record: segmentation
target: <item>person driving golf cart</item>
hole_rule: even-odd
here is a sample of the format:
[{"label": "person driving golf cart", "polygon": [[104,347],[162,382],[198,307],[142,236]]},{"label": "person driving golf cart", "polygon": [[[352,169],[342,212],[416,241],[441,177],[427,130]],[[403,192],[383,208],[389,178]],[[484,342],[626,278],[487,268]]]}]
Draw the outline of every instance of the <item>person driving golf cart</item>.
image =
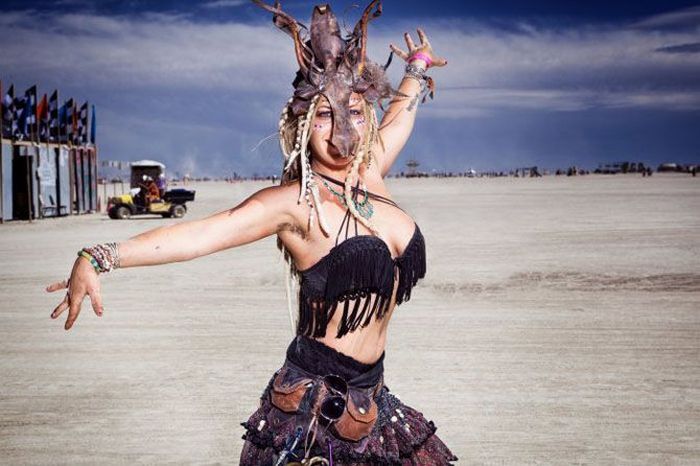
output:
[{"label": "person driving golf cart", "polygon": [[141,204],[148,208],[152,202],[162,202],[160,191],[156,183],[153,178],[147,175],[143,175],[142,180],[139,184],[140,189],[138,194],[136,198],[140,201]]}]

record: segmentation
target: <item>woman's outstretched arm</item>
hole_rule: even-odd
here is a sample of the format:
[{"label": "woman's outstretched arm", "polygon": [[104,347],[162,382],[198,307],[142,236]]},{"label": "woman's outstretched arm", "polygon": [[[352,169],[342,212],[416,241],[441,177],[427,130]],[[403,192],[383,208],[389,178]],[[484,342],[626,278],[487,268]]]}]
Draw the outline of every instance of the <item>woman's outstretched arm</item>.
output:
[{"label": "woman's outstretched arm", "polygon": [[[406,143],[413,129],[421,86],[419,81],[411,77],[404,76],[399,86],[398,90],[409,97],[396,96],[392,99],[379,125],[379,133],[382,143],[375,148],[382,177],[387,174]],[[425,33],[421,29],[417,29],[418,35],[421,41],[420,45],[416,46],[408,33],[404,35],[409,52],[403,51],[392,44],[390,46],[391,50],[407,62],[412,58],[411,63],[424,69],[433,66],[443,66],[447,64],[446,60],[435,55]],[[413,57],[416,53],[422,53],[432,61],[429,65],[425,60]]]},{"label": "woman's outstretched arm", "polygon": [[119,244],[121,268],[186,261],[237,246],[249,243],[276,233],[279,224],[292,222],[291,213],[286,210],[283,188],[277,187],[270,187],[257,192],[237,206],[233,208],[202,219],[162,227],[147,231]]},{"label": "woman's outstretched arm", "polygon": [[[249,243],[276,233],[280,225],[294,223],[293,215],[288,208],[289,202],[284,201],[289,198],[286,187],[276,186],[258,191],[236,207],[203,219],[179,223],[147,231],[119,244],[118,251],[122,268],[186,261],[229,248]],[[79,314],[84,297],[89,296],[95,313],[101,317],[103,309],[98,274],[87,258],[79,257],[75,262],[69,279],[49,285],[47,291],[52,292],[68,288],[64,298],[51,314],[51,318],[56,319],[68,308],[68,315],[64,328],[69,331]]]}]

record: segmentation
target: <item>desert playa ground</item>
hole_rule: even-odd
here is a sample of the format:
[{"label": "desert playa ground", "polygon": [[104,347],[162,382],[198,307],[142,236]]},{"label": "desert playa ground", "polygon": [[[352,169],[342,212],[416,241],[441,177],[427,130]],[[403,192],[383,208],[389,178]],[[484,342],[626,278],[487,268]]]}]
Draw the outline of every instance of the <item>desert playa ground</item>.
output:
[{"label": "desert playa ground", "polygon": [[[539,179],[434,179],[388,180],[395,198],[418,221],[427,241],[428,273],[408,302],[394,313],[387,349],[386,384],[437,424],[440,436],[466,464],[700,464],[700,178],[657,174],[650,178],[626,176],[547,177]],[[66,277],[77,250],[84,245],[126,238],[144,230],[177,221],[143,218],[117,222],[98,214],[0,226],[0,464],[236,464],[242,444],[240,423],[254,411],[265,383],[280,363],[291,335],[285,301],[283,266],[273,238],[188,263],[118,271],[102,280],[106,315],[100,320],[86,307],[71,333],[48,316],[60,297],[42,292],[48,282]],[[267,183],[202,183],[185,221],[233,206]]]}]

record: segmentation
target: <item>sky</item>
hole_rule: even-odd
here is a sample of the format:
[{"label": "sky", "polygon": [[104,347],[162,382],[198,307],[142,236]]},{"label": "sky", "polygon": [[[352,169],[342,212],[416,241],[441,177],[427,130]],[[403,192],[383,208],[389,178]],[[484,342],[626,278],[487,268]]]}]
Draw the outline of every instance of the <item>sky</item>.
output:
[{"label": "sky", "polygon": [[[448,66],[428,70],[436,84],[435,98],[420,105],[414,130],[392,171],[404,171],[407,160],[416,159],[425,171],[504,170],[535,165],[547,169],[575,165],[593,170],[599,164],[619,161],[700,163],[700,3],[677,1],[450,1],[436,2],[384,0],[383,14],[368,27],[368,58],[384,65],[389,55],[390,42],[406,49],[402,34],[409,31],[417,43],[416,27],[424,29],[437,55],[448,59]],[[297,68],[291,39],[272,25],[270,14],[246,0],[170,1],[0,0],[0,76],[5,90],[12,82],[19,91],[37,83],[41,95],[57,88],[62,99],[86,100],[97,107],[97,141],[101,160],[135,160],[147,158],[163,161],[171,173],[214,176],[279,174],[283,162],[275,133],[280,112],[293,90],[291,84]],[[352,29],[366,4],[342,0],[330,4],[346,29]],[[282,0],[283,10],[308,25],[314,1]],[[394,87],[398,87],[404,67],[396,56],[387,72]]]}]

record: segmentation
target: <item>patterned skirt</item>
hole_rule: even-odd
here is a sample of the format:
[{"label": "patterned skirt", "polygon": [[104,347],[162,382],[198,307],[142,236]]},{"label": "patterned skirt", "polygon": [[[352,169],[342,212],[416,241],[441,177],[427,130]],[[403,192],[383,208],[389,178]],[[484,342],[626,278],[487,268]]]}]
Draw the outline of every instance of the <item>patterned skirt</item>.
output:
[{"label": "patterned skirt", "polygon": [[377,408],[377,416],[369,434],[356,441],[347,440],[335,435],[334,430],[313,421],[318,421],[317,406],[311,399],[314,395],[313,389],[306,392],[296,412],[284,412],[271,403],[271,392],[277,371],[270,380],[260,399],[260,407],[241,425],[246,429],[242,437],[245,441],[240,460],[241,466],[271,466],[292,464],[304,458],[318,458],[314,464],[341,465],[448,466],[458,459],[435,433],[437,428],[418,411],[400,401],[383,382],[383,354],[375,364],[364,364],[314,339],[299,335],[289,345],[284,368],[288,364],[320,377],[330,374],[336,375],[348,380],[365,380],[372,379],[377,389],[371,393]]}]

